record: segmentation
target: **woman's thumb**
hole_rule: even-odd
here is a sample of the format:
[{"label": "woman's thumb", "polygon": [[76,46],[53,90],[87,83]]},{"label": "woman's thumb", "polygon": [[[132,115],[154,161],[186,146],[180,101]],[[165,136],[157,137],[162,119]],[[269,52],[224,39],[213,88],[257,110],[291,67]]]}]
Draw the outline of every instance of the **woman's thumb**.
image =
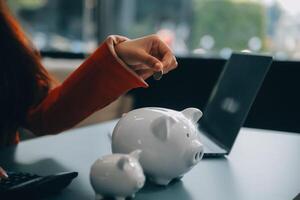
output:
[{"label": "woman's thumb", "polygon": [[153,56],[144,51],[140,53],[139,53],[138,57],[139,61],[155,71],[161,71],[163,68],[163,66],[160,60],[159,60]]}]

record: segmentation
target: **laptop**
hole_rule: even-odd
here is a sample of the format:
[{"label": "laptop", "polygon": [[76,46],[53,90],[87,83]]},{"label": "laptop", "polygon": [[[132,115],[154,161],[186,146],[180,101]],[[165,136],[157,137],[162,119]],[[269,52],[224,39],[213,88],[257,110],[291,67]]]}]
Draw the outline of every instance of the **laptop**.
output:
[{"label": "laptop", "polygon": [[273,58],[269,56],[238,53],[233,53],[225,65],[213,90],[210,96],[207,104],[204,110],[202,118],[199,123],[199,131],[200,137],[204,146],[204,157],[218,157],[230,154],[230,152],[241,127],[242,127],[253,102],[271,65]]}]

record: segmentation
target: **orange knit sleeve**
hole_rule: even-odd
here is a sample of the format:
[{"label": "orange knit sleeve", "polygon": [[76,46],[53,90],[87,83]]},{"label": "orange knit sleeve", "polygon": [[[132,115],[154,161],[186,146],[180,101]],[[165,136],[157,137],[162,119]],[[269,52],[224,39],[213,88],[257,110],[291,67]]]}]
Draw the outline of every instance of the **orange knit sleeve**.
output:
[{"label": "orange knit sleeve", "polygon": [[32,131],[37,135],[52,134],[58,133],[72,127],[96,111],[104,107],[114,101],[121,95],[134,88],[149,86],[144,81],[119,60],[111,49],[113,40],[110,38],[100,46],[90,57],[59,86],[50,91],[44,100],[40,104],[33,108],[31,108],[28,114],[25,127]]}]

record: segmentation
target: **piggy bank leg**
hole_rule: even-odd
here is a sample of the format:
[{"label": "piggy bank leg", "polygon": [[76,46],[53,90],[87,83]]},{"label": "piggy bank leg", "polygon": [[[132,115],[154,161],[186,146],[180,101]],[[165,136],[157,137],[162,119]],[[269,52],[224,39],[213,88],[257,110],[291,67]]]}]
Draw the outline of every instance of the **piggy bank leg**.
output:
[{"label": "piggy bank leg", "polygon": [[97,194],[96,193],[95,200],[102,200],[103,198],[103,196],[99,194]]},{"label": "piggy bank leg", "polygon": [[172,180],[161,178],[160,178],[153,177],[149,179],[156,184],[164,186],[167,186],[170,182]]},{"label": "piggy bank leg", "polygon": [[125,200],[125,197],[115,197],[115,200]]}]

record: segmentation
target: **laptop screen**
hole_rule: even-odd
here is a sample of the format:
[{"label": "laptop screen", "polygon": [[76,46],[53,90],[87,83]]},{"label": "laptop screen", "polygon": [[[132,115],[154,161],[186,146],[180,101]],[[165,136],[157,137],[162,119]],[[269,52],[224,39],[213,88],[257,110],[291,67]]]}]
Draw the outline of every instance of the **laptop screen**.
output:
[{"label": "laptop screen", "polygon": [[233,145],[239,131],[245,120],[257,93],[272,62],[272,57],[266,56],[247,54],[232,54],[231,58],[227,62],[211,94],[207,104],[202,118],[200,121],[201,128],[205,130],[209,137],[228,151],[230,151]]}]

